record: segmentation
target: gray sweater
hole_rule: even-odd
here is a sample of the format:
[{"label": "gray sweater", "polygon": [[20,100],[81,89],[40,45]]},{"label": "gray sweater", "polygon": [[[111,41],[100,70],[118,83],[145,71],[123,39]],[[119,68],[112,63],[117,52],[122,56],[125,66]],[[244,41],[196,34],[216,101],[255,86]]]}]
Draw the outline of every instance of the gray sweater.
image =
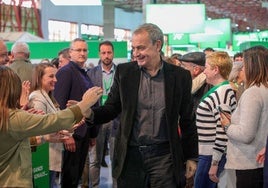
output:
[{"label": "gray sweater", "polygon": [[259,87],[253,86],[244,91],[239,101],[238,106],[234,113],[232,113],[231,124],[227,132],[228,139],[227,150],[227,162],[225,168],[232,169],[242,170],[243,169],[254,169],[263,167],[263,165],[258,164],[256,161],[256,155],[265,145],[268,132],[268,89],[262,85]]}]

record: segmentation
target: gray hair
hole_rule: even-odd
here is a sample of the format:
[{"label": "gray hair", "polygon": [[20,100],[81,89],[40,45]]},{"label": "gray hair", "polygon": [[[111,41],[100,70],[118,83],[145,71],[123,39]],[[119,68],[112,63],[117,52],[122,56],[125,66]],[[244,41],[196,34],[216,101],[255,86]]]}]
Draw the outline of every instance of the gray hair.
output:
[{"label": "gray hair", "polygon": [[16,42],[12,45],[11,50],[11,52],[14,53],[23,53],[28,54],[30,53],[28,44],[24,42]]},{"label": "gray hair", "polygon": [[228,80],[231,81],[236,81],[237,78],[240,71],[242,70],[243,66],[243,62],[237,61],[235,62],[233,62],[233,66],[231,72],[230,72]]},{"label": "gray hair", "polygon": [[160,40],[162,44],[161,47],[161,49],[164,43],[164,36],[162,31],[157,25],[150,23],[146,23],[144,24],[143,24],[136,29],[133,33],[133,34],[137,34],[142,32],[145,31],[149,34],[150,39],[152,43],[153,44],[154,44],[159,40]]}]

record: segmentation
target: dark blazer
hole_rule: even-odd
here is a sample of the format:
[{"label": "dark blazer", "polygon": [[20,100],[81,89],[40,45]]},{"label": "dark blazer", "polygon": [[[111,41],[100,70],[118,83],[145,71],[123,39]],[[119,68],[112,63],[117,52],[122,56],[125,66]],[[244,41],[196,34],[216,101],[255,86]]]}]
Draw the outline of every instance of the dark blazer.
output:
[{"label": "dark blazer", "polygon": [[[60,109],[65,109],[68,100],[74,100],[79,101],[83,98],[82,97],[86,90],[93,86],[92,82],[91,81],[84,70],[79,68],[77,64],[73,62],[69,62],[69,63],[60,69],[58,71],[56,75],[57,79],[57,81],[55,85],[54,96],[60,106]],[[87,127],[85,126],[79,126],[74,132],[74,136],[80,137],[80,138],[84,137],[85,133],[86,130],[87,132]],[[95,138],[98,134],[98,130],[95,126],[90,129],[90,136],[91,138]]]},{"label": "dark blazer", "polygon": [[[180,184],[180,177],[182,173],[184,162],[188,159],[198,158],[198,147],[197,130],[195,124],[195,119],[192,115],[192,106],[191,95],[192,79],[190,73],[182,68],[167,63],[163,61],[164,81],[165,87],[166,121],[170,145],[173,158],[175,175],[177,179],[178,184]],[[115,74],[114,81],[105,105],[97,108],[93,108],[94,114],[94,123],[98,124],[101,123],[106,122],[114,118],[120,113],[121,113],[119,130],[118,135],[115,140],[115,146],[114,159],[112,169],[114,178],[118,178],[122,171],[127,151],[128,144],[130,140],[136,114],[141,70],[136,62],[131,62],[118,65]],[[180,117],[179,121],[182,133],[181,138],[178,134],[178,117]]]}]

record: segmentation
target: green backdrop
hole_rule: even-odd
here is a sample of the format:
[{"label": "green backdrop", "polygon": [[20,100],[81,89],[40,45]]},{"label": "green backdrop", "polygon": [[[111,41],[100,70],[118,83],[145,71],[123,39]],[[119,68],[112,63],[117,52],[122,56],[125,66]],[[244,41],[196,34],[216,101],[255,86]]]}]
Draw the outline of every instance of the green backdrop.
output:
[{"label": "green backdrop", "polygon": [[[71,42],[26,42],[29,46],[31,52],[30,57],[32,59],[41,59],[45,58],[52,59],[56,57],[57,57],[58,52],[64,48],[65,48],[69,47],[70,43]],[[124,42],[112,42],[114,46],[114,58],[126,58],[127,56],[127,42],[123,41]],[[87,41],[89,50],[88,57],[89,58],[99,58],[98,51],[98,46],[100,42],[98,41]],[[7,45],[8,49],[10,50],[13,43],[8,42]]]}]

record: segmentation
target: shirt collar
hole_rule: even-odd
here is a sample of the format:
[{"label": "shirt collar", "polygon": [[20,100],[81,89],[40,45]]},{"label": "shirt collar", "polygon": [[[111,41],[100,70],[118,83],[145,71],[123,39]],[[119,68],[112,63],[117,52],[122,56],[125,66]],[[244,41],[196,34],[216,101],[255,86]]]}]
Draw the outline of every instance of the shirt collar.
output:
[{"label": "shirt collar", "polygon": [[103,69],[102,62],[101,64],[101,68],[102,72],[104,72],[108,74],[112,73],[113,71],[114,73],[115,67],[114,62],[109,72],[108,73]]}]

